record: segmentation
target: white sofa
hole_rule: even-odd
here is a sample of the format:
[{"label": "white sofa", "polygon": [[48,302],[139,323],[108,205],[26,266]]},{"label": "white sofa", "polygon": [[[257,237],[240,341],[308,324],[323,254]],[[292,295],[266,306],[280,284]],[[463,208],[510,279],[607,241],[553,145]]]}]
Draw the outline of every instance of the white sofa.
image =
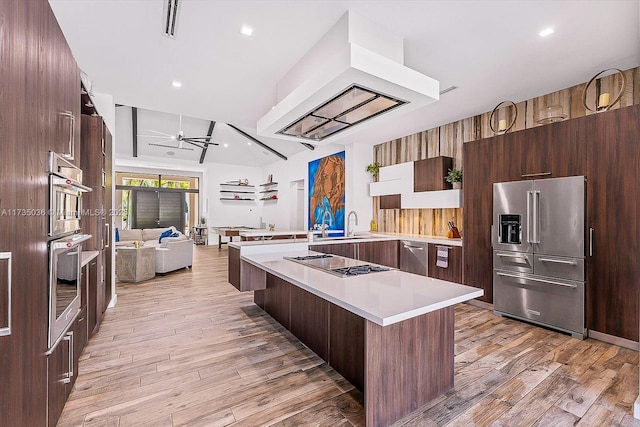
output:
[{"label": "white sofa", "polygon": [[[146,247],[150,246],[161,249],[156,251],[156,273],[162,274],[182,268],[192,266],[193,258],[193,241],[173,227],[166,228],[119,230],[119,241],[115,243],[116,249],[120,246],[128,246],[132,245],[134,241],[139,241]],[[159,238],[161,234],[170,228],[173,233],[178,233],[179,237],[164,237],[160,243]]]}]

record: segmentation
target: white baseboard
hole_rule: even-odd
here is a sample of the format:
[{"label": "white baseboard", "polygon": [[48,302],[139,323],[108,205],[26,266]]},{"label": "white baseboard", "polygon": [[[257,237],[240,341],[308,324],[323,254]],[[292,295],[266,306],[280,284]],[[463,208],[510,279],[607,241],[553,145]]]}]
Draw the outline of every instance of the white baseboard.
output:
[{"label": "white baseboard", "polygon": [[634,404],[634,418],[640,420],[640,395],[636,400]]},{"label": "white baseboard", "polygon": [[117,294],[114,294],[111,300],[108,305],[108,308],[112,308],[116,306],[117,302]]}]

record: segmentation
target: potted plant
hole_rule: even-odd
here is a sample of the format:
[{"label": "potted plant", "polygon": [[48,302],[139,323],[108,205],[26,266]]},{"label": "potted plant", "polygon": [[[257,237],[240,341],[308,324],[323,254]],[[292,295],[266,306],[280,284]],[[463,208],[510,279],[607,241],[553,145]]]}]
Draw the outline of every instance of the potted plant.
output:
[{"label": "potted plant", "polygon": [[381,165],[378,161],[368,165],[366,169],[366,171],[372,174],[373,178],[377,181],[379,173],[379,168],[380,170]]},{"label": "potted plant", "polygon": [[454,168],[455,169],[449,169],[447,174],[445,178],[446,181],[452,184],[453,189],[459,189],[461,188],[462,176],[462,171]]}]

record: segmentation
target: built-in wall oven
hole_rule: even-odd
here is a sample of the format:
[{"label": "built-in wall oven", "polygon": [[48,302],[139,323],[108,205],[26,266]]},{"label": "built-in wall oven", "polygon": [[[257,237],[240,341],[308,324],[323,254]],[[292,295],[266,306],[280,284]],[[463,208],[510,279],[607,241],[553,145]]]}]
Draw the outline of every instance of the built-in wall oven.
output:
[{"label": "built-in wall oven", "polygon": [[49,209],[49,285],[48,289],[49,297],[49,311],[48,344],[50,351],[54,349],[79,312],[80,304],[82,243],[93,236],[78,233],[81,229],[82,203],[82,193],[91,191],[91,188],[82,185],[82,171],[77,167],[56,153],[50,152],[49,187],[50,192]]},{"label": "built-in wall oven", "polygon": [[82,170],[66,160],[62,156],[50,151],[50,163],[49,186],[50,192],[49,215],[49,237],[52,238],[67,235],[80,230],[80,224],[82,212],[82,193],[91,191],[91,188],[82,185]]},{"label": "built-in wall oven", "polygon": [[64,332],[73,321],[80,310],[81,268],[81,243],[91,238],[89,234],[72,234],[49,242],[49,270],[50,274],[49,281],[49,348],[54,348]]}]

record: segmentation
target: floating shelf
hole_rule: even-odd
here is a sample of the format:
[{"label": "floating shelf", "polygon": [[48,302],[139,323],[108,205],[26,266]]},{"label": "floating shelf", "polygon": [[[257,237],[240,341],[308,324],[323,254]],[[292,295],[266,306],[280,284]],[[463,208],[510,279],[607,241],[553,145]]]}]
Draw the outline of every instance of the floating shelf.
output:
[{"label": "floating shelf", "polygon": [[254,192],[252,191],[242,191],[224,190],[220,190],[221,193],[229,193],[246,194],[254,194]]},{"label": "floating shelf", "polygon": [[220,183],[221,186],[239,187],[248,188],[255,188],[255,186],[251,185],[236,184],[228,183]]},{"label": "floating shelf", "polygon": [[279,198],[274,198],[268,197],[270,198],[262,198],[258,200],[265,201],[277,201],[278,199]]},{"label": "floating shelf", "polygon": [[260,186],[264,186],[263,187],[276,185],[279,183],[275,182],[270,182],[272,183],[268,183],[260,184]]},{"label": "floating shelf", "polygon": [[220,200],[237,201],[255,201],[255,199],[253,198],[227,198],[221,197]]},{"label": "floating shelf", "polygon": [[263,191],[258,192],[260,193],[276,193],[279,191],[277,190],[267,190]]}]

